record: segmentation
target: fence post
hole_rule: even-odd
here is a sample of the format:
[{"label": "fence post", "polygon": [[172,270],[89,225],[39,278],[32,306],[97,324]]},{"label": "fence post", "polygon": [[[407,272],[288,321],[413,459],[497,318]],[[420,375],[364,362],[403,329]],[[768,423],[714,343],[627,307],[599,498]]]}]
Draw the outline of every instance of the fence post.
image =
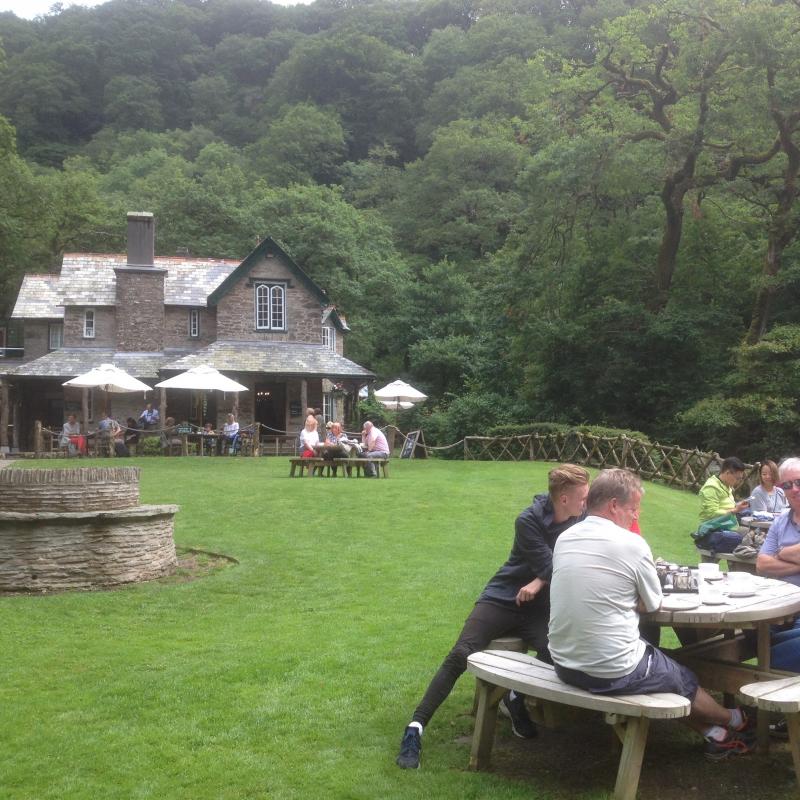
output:
[{"label": "fence post", "polygon": [[34,424],[34,450],[36,458],[40,457],[40,453],[43,453],[44,448],[43,444],[42,421],[36,420]]}]

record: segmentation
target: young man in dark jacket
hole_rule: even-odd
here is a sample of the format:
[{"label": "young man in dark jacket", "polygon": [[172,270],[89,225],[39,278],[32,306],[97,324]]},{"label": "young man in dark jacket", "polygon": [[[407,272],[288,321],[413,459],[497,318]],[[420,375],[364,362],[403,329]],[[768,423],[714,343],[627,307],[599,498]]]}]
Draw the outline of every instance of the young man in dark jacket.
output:
[{"label": "young man in dark jacket", "polygon": [[[493,639],[508,636],[520,636],[542,661],[550,662],[547,644],[549,609],[548,585],[552,571],[552,554],[557,536],[583,517],[589,485],[589,474],[583,467],[565,463],[548,474],[549,493],[535,496],[532,504],[516,518],[514,542],[509,558],[488,583],[466,621],[458,639],[431,682],[404,733],[396,763],[402,768],[419,768],[422,731],[439,706],[448,696],[460,675],[466,670],[468,656],[486,648]],[[537,731],[526,711],[523,698],[511,691],[501,701],[500,710],[511,718],[513,733],[523,738],[533,738]]]}]

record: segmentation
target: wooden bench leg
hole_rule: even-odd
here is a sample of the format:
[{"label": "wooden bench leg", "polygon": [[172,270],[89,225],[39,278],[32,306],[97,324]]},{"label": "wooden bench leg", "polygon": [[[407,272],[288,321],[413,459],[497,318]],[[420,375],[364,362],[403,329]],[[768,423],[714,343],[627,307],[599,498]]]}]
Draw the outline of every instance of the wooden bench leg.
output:
[{"label": "wooden bench leg", "polygon": [[296,463],[292,462],[290,468],[290,477],[295,477],[296,465],[297,467]]},{"label": "wooden bench leg", "polygon": [[496,725],[498,705],[506,690],[501,687],[497,687],[477,677],[478,705],[472,742],[469,766],[471,770],[478,770],[487,769],[490,765]]},{"label": "wooden bench leg", "polygon": [[615,715],[607,715],[607,721],[614,725],[614,729],[622,742],[622,751],[619,764],[614,794],[615,800],[635,800],[638,786],[649,727],[649,719],[642,717],[628,717],[621,720]]},{"label": "wooden bench leg", "polygon": [[786,716],[787,725],[789,736],[789,744],[794,766],[796,779],[800,787],[800,713],[788,713]]}]

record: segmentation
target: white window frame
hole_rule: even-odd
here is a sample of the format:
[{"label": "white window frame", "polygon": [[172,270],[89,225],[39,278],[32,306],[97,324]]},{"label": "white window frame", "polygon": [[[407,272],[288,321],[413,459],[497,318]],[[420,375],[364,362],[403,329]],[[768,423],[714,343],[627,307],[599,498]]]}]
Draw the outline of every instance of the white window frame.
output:
[{"label": "white window frame", "polygon": [[194,308],[189,310],[188,325],[190,338],[199,338],[200,334],[200,310]]},{"label": "white window frame", "polygon": [[96,315],[94,309],[86,309],[84,313],[83,334],[83,338],[95,338],[96,330]]},{"label": "white window frame", "polygon": [[254,288],[254,313],[256,330],[265,330],[286,331],[286,284],[271,283],[257,283]]},{"label": "white window frame", "polygon": [[48,347],[50,351],[60,349],[63,345],[63,323],[50,323],[48,329]]},{"label": "white window frame", "polygon": [[333,419],[335,410],[334,398],[332,393],[323,393],[323,420],[326,422]]},{"label": "white window frame", "polygon": [[334,351],[336,347],[336,330],[331,326],[322,326],[322,342],[323,346]]}]

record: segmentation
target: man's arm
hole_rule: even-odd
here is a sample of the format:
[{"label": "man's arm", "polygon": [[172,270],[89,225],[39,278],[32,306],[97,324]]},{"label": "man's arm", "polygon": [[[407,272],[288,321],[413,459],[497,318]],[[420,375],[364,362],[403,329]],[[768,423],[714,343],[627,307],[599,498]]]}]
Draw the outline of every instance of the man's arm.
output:
[{"label": "man's arm", "polygon": [[516,605],[519,606],[523,603],[533,600],[536,596],[547,583],[547,582],[538,577],[521,588],[516,597]]},{"label": "man's arm", "polygon": [[800,563],[796,563],[783,559],[783,555],[784,551],[798,547],[798,544],[789,548],[785,548],[780,551],[781,557],[777,557],[763,553],[758,555],[756,563],[756,570],[757,574],[769,577],[778,578],[782,578],[800,573]]},{"label": "man's arm", "polygon": [[546,525],[531,513],[522,512],[515,521],[515,549],[528,565],[535,576],[545,582],[549,582],[552,574],[552,546]]}]

